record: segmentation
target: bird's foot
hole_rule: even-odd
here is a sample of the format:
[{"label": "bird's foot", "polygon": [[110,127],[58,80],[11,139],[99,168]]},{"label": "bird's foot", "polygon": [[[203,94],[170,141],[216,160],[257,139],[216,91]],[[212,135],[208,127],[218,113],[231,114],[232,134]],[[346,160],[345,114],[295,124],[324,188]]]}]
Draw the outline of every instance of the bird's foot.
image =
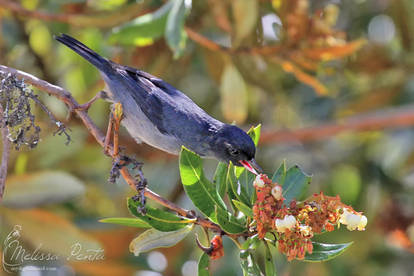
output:
[{"label": "bird's foot", "polygon": [[[104,149],[104,154],[111,157],[116,158],[119,154],[120,149],[119,146],[119,129],[121,121],[123,117],[123,111],[122,104],[120,103],[115,103],[110,113],[108,125],[106,134],[103,147]],[[110,151],[110,147],[111,137],[113,133],[113,152]]]}]

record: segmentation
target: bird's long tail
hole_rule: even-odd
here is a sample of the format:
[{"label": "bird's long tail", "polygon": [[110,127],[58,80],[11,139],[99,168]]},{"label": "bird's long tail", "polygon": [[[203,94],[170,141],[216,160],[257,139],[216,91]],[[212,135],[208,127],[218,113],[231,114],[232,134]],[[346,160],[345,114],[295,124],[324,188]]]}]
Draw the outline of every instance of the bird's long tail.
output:
[{"label": "bird's long tail", "polygon": [[79,41],[74,38],[70,36],[65,34],[61,34],[60,36],[55,36],[54,38],[65,45],[70,48],[88,61],[96,67],[101,71],[105,73],[106,72],[108,72],[108,70],[112,70],[112,67],[110,61],[103,57],[98,54]]}]

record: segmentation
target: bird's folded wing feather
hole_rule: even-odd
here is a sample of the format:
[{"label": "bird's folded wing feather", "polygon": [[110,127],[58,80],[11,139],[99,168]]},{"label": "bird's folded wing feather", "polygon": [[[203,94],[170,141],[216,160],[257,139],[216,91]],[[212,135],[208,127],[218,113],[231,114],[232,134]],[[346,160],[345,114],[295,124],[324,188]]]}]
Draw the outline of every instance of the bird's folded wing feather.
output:
[{"label": "bird's folded wing feather", "polygon": [[[118,65],[117,70],[122,76],[132,92],[131,95],[146,116],[158,129],[161,133],[176,136],[187,136],[189,132],[201,135],[206,135],[216,129],[220,122],[212,118],[199,107],[189,98],[184,94],[171,85],[164,81],[147,73],[130,67]],[[181,122],[177,128],[177,121]]]},{"label": "bird's folded wing feather", "polygon": [[126,70],[122,68],[117,69],[118,73],[120,73],[123,77],[123,79],[133,93],[131,95],[137,104],[145,115],[157,128],[162,134],[168,133],[164,126],[163,104],[162,104],[161,100],[153,90],[157,89],[150,81],[145,78],[140,77],[136,74],[130,70]]}]

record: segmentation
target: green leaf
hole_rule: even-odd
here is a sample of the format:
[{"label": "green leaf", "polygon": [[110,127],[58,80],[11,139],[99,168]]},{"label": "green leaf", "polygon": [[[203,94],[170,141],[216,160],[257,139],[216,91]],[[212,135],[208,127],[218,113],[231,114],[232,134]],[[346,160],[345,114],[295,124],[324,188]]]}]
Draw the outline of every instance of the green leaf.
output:
[{"label": "green leaf", "polygon": [[251,208],[243,203],[237,200],[235,200],[233,199],[232,201],[235,207],[244,214],[249,217],[253,217],[253,212]]},{"label": "green leaf", "polygon": [[251,127],[248,131],[247,133],[252,139],[255,145],[256,146],[257,146],[260,138],[261,130],[261,124],[260,124],[255,127]]},{"label": "green leaf", "polygon": [[173,5],[167,19],[167,23],[165,33],[165,37],[168,45],[174,54],[174,58],[177,58],[181,56],[185,48],[187,37],[186,33],[183,28],[186,14],[189,9],[186,5],[184,0],[171,0],[168,2],[173,2]]},{"label": "green leaf", "polygon": [[99,222],[127,226],[141,228],[151,228],[151,225],[150,225],[146,222],[142,220],[134,218],[112,217],[114,218],[107,218],[99,220]]},{"label": "green leaf", "polygon": [[84,193],[84,187],[82,182],[75,177],[65,172],[53,171],[45,171],[41,172],[11,176],[7,180],[7,187],[4,197],[2,201],[2,205],[15,208],[29,208],[45,204],[49,204],[67,201]]},{"label": "green leaf", "polygon": [[213,184],[205,177],[203,169],[202,160],[199,156],[183,147],[180,154],[179,163],[181,179],[186,193],[196,207],[205,215],[216,222],[215,206],[218,206],[226,211],[227,208]]},{"label": "green leaf", "polygon": [[256,199],[256,194],[255,189],[253,185],[253,183],[256,177],[256,175],[247,170],[243,170],[243,171],[238,178],[239,185],[242,187],[242,190],[249,199],[250,197],[250,202],[249,206],[251,206],[255,203]]},{"label": "green leaf", "polygon": [[298,165],[296,165],[290,168],[289,168],[285,175],[284,182],[282,186],[283,190],[283,195],[285,198],[285,204],[287,205],[294,199],[299,199],[305,194],[306,190],[312,179],[310,175],[305,174]]},{"label": "green leaf", "polygon": [[256,234],[248,238],[247,239],[243,244],[242,243],[241,249],[246,250],[250,248],[254,249],[257,248],[257,247],[261,240],[258,238],[258,234]]},{"label": "green leaf", "polygon": [[[257,147],[260,138],[261,130],[261,124],[260,124],[255,127],[251,127],[247,132],[247,133],[252,139],[256,147]],[[236,167],[236,175],[238,179],[245,170],[245,168],[243,167]]]},{"label": "green leaf", "polygon": [[251,251],[247,250],[241,250],[240,253],[240,259],[241,265],[243,272],[243,276],[253,276],[262,275],[262,274],[259,267],[252,254]]},{"label": "green leaf", "polygon": [[242,186],[236,176],[235,171],[234,165],[230,163],[228,167],[227,173],[227,177],[226,177],[229,184],[233,193],[237,200],[242,202],[246,205],[250,207],[251,205],[250,199],[245,187],[246,186]]},{"label": "green leaf", "polygon": [[109,38],[109,43],[118,43],[126,45],[130,45],[143,46],[152,44],[156,39],[160,38],[164,34],[167,22],[167,18],[170,11],[173,5],[173,1],[169,1],[153,13],[149,13],[138,17],[130,22],[123,25],[119,27],[114,28],[110,37]]},{"label": "green leaf", "polygon": [[356,201],[360,193],[361,189],[361,182],[362,182],[359,170],[355,167],[350,165],[346,165],[342,164],[334,168],[334,169],[331,173],[331,178],[330,182],[332,183],[332,193],[340,195],[342,202],[352,203]]},{"label": "green leaf", "polygon": [[221,76],[220,85],[220,96],[221,110],[224,117],[228,121],[234,121],[241,124],[247,119],[248,113],[248,87],[243,77],[235,65],[230,62],[228,62],[225,66]]},{"label": "green leaf", "polygon": [[305,194],[306,190],[312,179],[312,176],[307,174],[302,171],[298,165],[293,166],[286,170],[286,164],[284,160],[281,165],[275,173],[272,178],[272,182],[277,183],[282,186],[283,190],[283,195],[285,198],[285,204],[287,205],[294,199],[299,199]]},{"label": "green leaf", "polygon": [[213,181],[215,184],[216,185],[216,189],[221,198],[224,198],[225,194],[227,190],[227,183],[226,179],[227,169],[227,164],[223,163],[224,162],[219,162],[218,166],[217,166]]},{"label": "green leaf", "polygon": [[234,42],[236,46],[240,45],[241,41],[249,35],[254,32],[255,28],[257,24],[259,13],[259,6],[258,1],[246,0],[231,0],[232,6],[232,13],[234,21],[235,38]]},{"label": "green leaf", "polygon": [[312,242],[313,246],[313,250],[312,254],[308,254],[306,255],[304,260],[310,262],[316,262],[327,261],[332,259],[342,254],[353,242],[340,244],[325,244],[316,242]]},{"label": "green leaf", "polygon": [[194,225],[190,225],[175,231],[165,232],[159,231],[155,229],[151,229],[147,230],[140,235],[131,242],[129,247],[130,251],[134,253],[135,256],[138,256],[140,253],[149,251],[156,248],[160,248],[171,247],[175,245],[186,237],[192,230]]},{"label": "green leaf", "polygon": [[[87,4],[89,8],[93,8],[95,10],[100,10],[111,11],[117,9],[118,9],[128,1],[126,0],[107,0],[101,1],[91,0],[93,1],[88,1],[88,4]],[[79,0],[75,0],[77,1],[72,2],[72,4],[77,2],[81,2]],[[60,0],[59,3],[60,4],[61,4]],[[70,3],[69,0],[68,3]],[[65,2],[68,0],[64,1]]]},{"label": "green leaf", "polygon": [[178,216],[172,213],[151,207],[147,205],[145,207],[146,211],[145,215],[140,214],[137,209],[137,208],[141,206],[140,202],[136,201],[129,197],[127,201],[128,208],[131,214],[144,221],[157,230],[165,232],[177,230],[182,228],[186,226],[187,224],[192,222],[193,220],[186,219]]},{"label": "green leaf", "polygon": [[270,249],[267,243],[265,245],[265,275],[277,276],[275,266],[273,261],[273,257],[271,253]]},{"label": "green leaf", "polygon": [[245,220],[236,218],[236,217],[225,210],[219,207],[216,207],[216,213],[217,221],[218,223],[225,232],[232,234],[238,234],[247,231],[246,222]]},{"label": "green leaf", "polygon": [[286,161],[284,160],[278,169],[275,173],[272,178],[272,182],[275,183],[277,183],[281,185],[284,183],[286,174]]},{"label": "green leaf", "polygon": [[205,253],[203,253],[200,257],[198,264],[198,276],[210,276],[209,269],[209,264],[210,260],[209,256]]}]

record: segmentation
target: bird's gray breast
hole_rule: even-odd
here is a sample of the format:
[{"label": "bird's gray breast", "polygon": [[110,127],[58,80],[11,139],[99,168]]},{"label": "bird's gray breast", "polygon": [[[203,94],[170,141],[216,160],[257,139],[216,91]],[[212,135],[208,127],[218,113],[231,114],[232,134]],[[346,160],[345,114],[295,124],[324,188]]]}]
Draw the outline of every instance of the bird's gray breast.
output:
[{"label": "bird's gray breast", "polygon": [[114,85],[115,82],[112,80],[108,82],[105,75],[103,76],[109,89],[105,89],[108,91],[109,101],[114,102],[119,102],[122,104],[124,117],[121,123],[127,130],[130,135],[139,143],[143,142],[154,147],[173,154],[179,154],[182,145],[177,137],[161,131],[159,129],[146,115],[129,91],[124,91],[122,84],[118,83],[120,85]]},{"label": "bird's gray breast", "polygon": [[138,143],[142,141],[147,144],[173,154],[178,154],[181,148],[181,145],[179,141],[176,137],[160,132],[158,128],[149,120],[139,106],[133,104],[133,102],[127,102],[123,104],[124,108],[124,113],[125,115],[122,121],[123,126],[125,127],[130,134]]}]

